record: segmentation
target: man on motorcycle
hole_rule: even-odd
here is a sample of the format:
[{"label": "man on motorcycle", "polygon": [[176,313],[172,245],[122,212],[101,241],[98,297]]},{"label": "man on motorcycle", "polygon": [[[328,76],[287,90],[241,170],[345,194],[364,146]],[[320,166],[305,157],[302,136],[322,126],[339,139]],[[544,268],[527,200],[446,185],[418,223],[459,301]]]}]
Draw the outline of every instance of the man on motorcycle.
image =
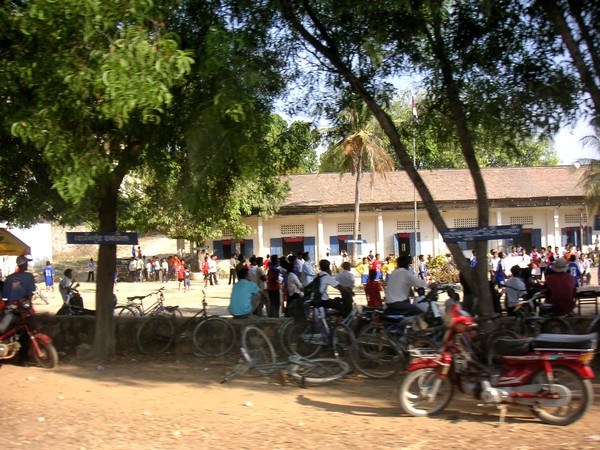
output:
[{"label": "man on motorcycle", "polygon": [[400,255],[397,260],[397,268],[392,272],[386,285],[385,294],[386,314],[418,315],[424,312],[418,307],[410,303],[409,297],[413,286],[433,288],[437,285],[434,283],[428,283],[422,279],[418,278],[417,276],[409,267],[411,261],[409,255]]},{"label": "man on motorcycle", "polygon": [[[32,260],[28,255],[19,255],[16,261],[18,271],[8,276],[5,281],[2,292],[2,298],[6,299],[5,311],[7,311],[12,303],[26,297],[30,297],[37,288],[33,274],[27,272],[28,266],[28,262]],[[29,339],[20,336],[19,339],[21,346],[18,355],[17,364],[27,365],[28,356],[30,347],[29,343]],[[4,314],[10,314],[8,311]]]}]

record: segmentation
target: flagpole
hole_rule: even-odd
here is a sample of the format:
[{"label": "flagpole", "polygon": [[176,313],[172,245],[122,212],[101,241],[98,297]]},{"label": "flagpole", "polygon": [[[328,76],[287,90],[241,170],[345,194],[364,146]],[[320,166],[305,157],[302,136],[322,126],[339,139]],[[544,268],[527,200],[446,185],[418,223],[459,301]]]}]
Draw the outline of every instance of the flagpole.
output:
[{"label": "flagpole", "polygon": [[[417,210],[416,189],[416,185],[413,184],[413,204],[414,208],[413,227],[414,232],[413,255],[413,268],[416,272],[418,266],[417,257],[418,259],[417,250]],[[416,128],[418,117],[416,109],[416,103],[413,95],[412,98],[413,127],[413,166],[415,170],[417,170],[416,163]]]}]

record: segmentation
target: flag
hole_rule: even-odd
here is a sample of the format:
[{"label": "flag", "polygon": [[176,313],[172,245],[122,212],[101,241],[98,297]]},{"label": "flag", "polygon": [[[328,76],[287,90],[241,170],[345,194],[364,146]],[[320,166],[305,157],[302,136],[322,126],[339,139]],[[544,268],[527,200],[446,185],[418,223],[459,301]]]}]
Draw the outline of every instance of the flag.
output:
[{"label": "flag", "polygon": [[416,125],[418,123],[418,119],[417,106],[414,96],[412,96],[412,108],[413,120]]}]

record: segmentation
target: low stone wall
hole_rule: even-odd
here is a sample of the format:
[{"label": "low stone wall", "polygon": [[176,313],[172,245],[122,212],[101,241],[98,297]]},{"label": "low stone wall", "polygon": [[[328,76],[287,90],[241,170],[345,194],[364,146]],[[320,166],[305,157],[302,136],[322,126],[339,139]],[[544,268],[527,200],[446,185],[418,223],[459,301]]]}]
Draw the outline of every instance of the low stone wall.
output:
[{"label": "low stone wall", "polygon": [[[46,314],[41,314],[36,317],[39,329],[51,337],[58,351],[68,354],[75,354],[80,344],[92,344],[94,336],[95,318],[82,316],[58,316]],[[135,338],[137,327],[144,318],[130,317],[115,317],[116,348],[118,354],[129,353],[137,353]],[[278,330],[284,319],[260,318],[253,319],[229,319],[236,330],[238,342],[243,327],[252,324],[260,326],[269,337],[277,351],[281,350],[279,341]],[[182,355],[195,353],[191,337],[193,325],[188,324],[184,332],[185,338],[179,341],[172,351]],[[584,334],[594,317],[584,316],[567,318],[576,334]],[[505,317],[502,321],[502,328],[514,329],[515,325],[513,318]],[[177,318],[179,325],[189,318]]]},{"label": "low stone wall", "polygon": [[[37,328],[51,337],[58,351],[68,354],[75,354],[81,344],[91,345],[94,339],[95,317],[89,316],[59,316],[47,314],[37,314],[36,319]],[[145,319],[138,317],[115,317],[116,350],[118,354],[129,353],[137,353],[135,339],[137,327]],[[276,331],[284,319],[258,318],[254,319],[229,319],[236,330],[237,338],[239,343],[242,328],[248,325],[253,324],[260,326],[270,338],[277,350],[280,342]],[[194,326],[191,322],[184,329],[185,338],[177,343],[174,352],[182,355],[195,353],[191,337]],[[185,317],[176,319],[180,325],[190,318]]]}]

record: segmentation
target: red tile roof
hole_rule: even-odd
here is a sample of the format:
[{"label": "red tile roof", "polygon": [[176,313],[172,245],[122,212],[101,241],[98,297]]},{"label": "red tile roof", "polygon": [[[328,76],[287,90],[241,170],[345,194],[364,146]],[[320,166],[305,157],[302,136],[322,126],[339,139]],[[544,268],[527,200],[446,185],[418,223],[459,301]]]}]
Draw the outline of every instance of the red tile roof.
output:
[{"label": "red tile roof", "polygon": [[[584,168],[576,169],[571,166],[556,166],[552,167],[527,167],[487,168],[482,171],[491,204],[515,201],[519,204],[544,202],[553,205],[559,202],[571,201],[582,203],[584,192],[578,178],[584,173]],[[291,189],[290,193],[282,205],[283,209],[340,207],[345,208],[354,206],[354,178],[349,172],[340,177],[339,173],[292,175],[284,178],[289,182]],[[381,207],[413,203],[413,186],[405,171],[387,172],[385,180],[377,174],[372,187],[370,173],[364,175],[360,184],[361,206],[374,205]],[[419,172],[437,202],[454,204],[464,202],[472,203],[476,200],[475,191],[468,169],[443,169],[439,170],[420,170]],[[417,200],[421,199],[417,192]]]}]

